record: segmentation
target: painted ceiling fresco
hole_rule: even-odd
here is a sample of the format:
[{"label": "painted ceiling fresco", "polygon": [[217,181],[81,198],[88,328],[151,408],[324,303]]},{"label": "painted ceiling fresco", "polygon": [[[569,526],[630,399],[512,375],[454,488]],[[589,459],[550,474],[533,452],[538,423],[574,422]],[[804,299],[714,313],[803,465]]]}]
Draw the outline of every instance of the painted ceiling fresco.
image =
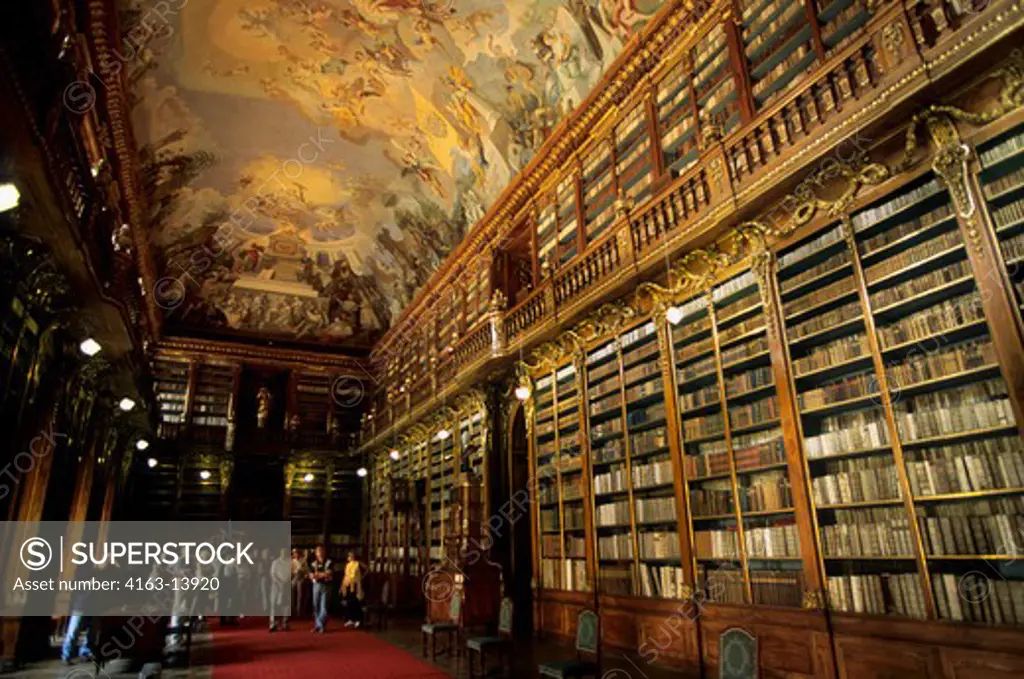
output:
[{"label": "painted ceiling fresco", "polygon": [[587,95],[631,35],[648,21],[662,0],[126,0],[122,10],[123,48],[133,95],[133,121],[150,208],[148,229],[163,277],[154,292],[172,326],[197,327],[358,347],[373,344],[540,145],[550,128]]}]

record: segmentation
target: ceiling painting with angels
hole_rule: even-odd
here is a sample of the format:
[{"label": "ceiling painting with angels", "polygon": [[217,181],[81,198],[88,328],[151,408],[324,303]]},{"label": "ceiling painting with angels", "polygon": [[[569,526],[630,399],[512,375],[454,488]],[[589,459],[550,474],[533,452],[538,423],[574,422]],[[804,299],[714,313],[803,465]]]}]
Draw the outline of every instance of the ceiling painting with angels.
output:
[{"label": "ceiling painting with angels", "polygon": [[155,293],[171,326],[360,347],[372,345],[538,148],[557,122],[585,98],[632,34],[650,20],[661,0],[125,0],[121,12],[123,42],[119,51],[132,92],[132,119],[148,200],[147,228],[162,277]]}]

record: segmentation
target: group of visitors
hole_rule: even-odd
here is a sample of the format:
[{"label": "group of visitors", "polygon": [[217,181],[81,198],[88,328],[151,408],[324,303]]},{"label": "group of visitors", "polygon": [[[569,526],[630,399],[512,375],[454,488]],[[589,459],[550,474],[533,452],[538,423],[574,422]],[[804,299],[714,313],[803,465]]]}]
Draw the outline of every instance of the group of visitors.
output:
[{"label": "group of visitors", "polygon": [[[174,589],[173,614],[168,623],[168,645],[171,650],[182,642],[181,629],[188,618],[201,625],[208,614],[219,615],[221,626],[234,626],[242,616],[228,615],[233,611],[254,610],[252,596],[260,603],[260,608],[269,618],[269,631],[288,630],[290,617],[301,617],[312,612],[314,623],[313,632],[322,634],[326,627],[331,598],[336,593],[341,604],[346,627],[360,627],[363,619],[363,568],[353,552],[349,552],[337,588],[335,566],[321,544],[313,550],[292,549],[290,557],[285,548],[273,559],[269,550],[263,550],[253,565],[233,565],[208,568],[208,573],[198,566],[188,574],[178,568],[156,567],[148,573],[138,573],[144,579],[190,576],[217,578],[218,588],[214,591]],[[69,665],[76,657],[91,658],[92,618],[83,614],[87,594],[78,594],[73,602],[61,652],[62,659]],[[121,569],[116,563],[111,568]]]},{"label": "group of visitors", "polygon": [[[300,550],[293,549],[291,563],[292,610],[295,615],[301,616],[311,608],[314,620],[313,633],[323,633],[327,622],[330,599],[334,591],[335,567],[322,545],[318,545],[313,552],[303,555]],[[341,582],[336,591],[342,606],[346,627],[360,627],[363,619],[362,601],[364,597],[362,582],[363,568],[353,552],[349,552],[341,577]],[[269,631],[276,631],[277,627],[272,616]],[[283,627],[287,630],[287,621]]]}]

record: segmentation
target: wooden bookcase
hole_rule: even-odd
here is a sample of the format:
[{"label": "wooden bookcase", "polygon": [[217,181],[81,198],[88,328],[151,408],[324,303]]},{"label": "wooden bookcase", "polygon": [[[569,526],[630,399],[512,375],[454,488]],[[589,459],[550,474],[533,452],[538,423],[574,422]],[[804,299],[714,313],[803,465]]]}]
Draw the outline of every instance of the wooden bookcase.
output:
[{"label": "wooden bookcase", "polygon": [[[1012,629],[1024,625],[1024,575],[1017,566],[1024,540],[1024,448],[1019,391],[1005,361],[990,311],[1003,294],[1022,323],[1024,240],[1024,125],[1016,125],[979,144],[977,180],[1000,256],[994,263],[1005,285],[985,266],[945,184],[926,167],[869,194],[839,218],[816,221],[773,246],[763,260],[740,262],[691,298],[674,300],[672,313],[639,318],[627,329],[589,341],[575,359],[533,375],[533,473],[538,482],[536,544],[539,629],[563,635],[570,611],[596,604],[608,626],[607,642],[623,646],[682,604],[701,609],[686,628],[713,636],[737,624],[805,646],[815,668],[797,676],[823,671],[817,663],[892,632],[907,644],[966,643],[990,629],[1002,648],[1012,648]],[[694,631],[673,649],[685,665],[709,654]]]}]

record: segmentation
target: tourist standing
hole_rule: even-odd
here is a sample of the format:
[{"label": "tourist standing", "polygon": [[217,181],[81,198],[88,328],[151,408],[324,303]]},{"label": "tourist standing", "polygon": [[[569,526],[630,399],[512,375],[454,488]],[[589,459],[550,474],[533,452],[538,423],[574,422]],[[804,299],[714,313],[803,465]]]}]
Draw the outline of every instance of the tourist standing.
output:
[{"label": "tourist standing", "polygon": [[343,579],[340,590],[341,598],[343,602],[346,627],[360,627],[363,619],[362,601],[364,597],[362,582],[362,566],[353,552],[348,552]]},{"label": "tourist standing", "polygon": [[333,579],[333,562],[327,558],[323,545],[317,545],[314,552],[314,558],[310,566],[309,578],[312,583],[312,599],[314,619],[314,625],[313,632],[323,634],[326,626],[328,615],[328,603],[330,588],[330,584]]}]

